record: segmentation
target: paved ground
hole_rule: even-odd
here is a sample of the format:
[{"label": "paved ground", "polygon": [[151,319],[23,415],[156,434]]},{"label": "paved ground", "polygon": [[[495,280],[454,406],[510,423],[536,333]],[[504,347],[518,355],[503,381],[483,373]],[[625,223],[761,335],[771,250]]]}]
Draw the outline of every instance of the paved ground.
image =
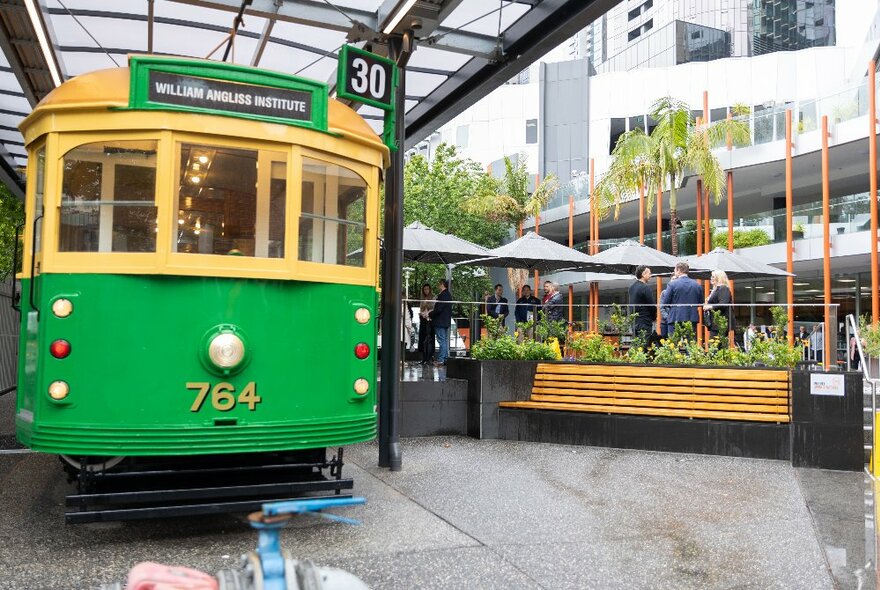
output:
[{"label": "paved ground", "polygon": [[[405,439],[403,472],[393,473],[375,467],[377,452],[373,443],[349,448],[346,455],[357,493],[369,499],[366,506],[347,509],[343,514],[364,520],[362,528],[308,519],[286,533],[285,543],[296,555],[351,570],[376,589],[533,588],[790,588],[807,589],[872,587],[873,572],[866,545],[864,480],[863,474],[797,470],[782,462],[452,438]],[[56,459],[38,454],[0,455],[0,589],[81,589],[120,579],[135,562],[148,559],[212,570],[233,565],[242,553],[253,548],[256,538],[241,516],[232,516],[71,526],[63,525],[63,497],[68,488]]]}]

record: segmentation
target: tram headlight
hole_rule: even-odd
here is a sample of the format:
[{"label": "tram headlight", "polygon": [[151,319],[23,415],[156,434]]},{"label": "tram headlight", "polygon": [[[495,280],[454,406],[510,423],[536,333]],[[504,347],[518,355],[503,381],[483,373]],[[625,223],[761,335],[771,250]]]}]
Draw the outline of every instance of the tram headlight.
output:
[{"label": "tram headlight", "polygon": [[369,390],[369,383],[365,378],[360,378],[355,381],[354,385],[354,389],[357,394],[361,395],[365,395]]},{"label": "tram headlight", "polygon": [[69,385],[64,381],[58,380],[51,383],[48,388],[49,395],[53,400],[60,401],[65,399],[69,393]]},{"label": "tram headlight", "polygon": [[71,301],[67,299],[63,298],[59,298],[53,302],[52,306],[52,310],[55,316],[61,318],[66,318],[72,313],[73,309],[73,305]]},{"label": "tram headlight", "polygon": [[230,369],[235,367],[243,360],[245,353],[245,347],[243,341],[236,334],[225,332],[214,337],[210,342],[208,349],[208,355],[211,362],[219,368],[224,369]]},{"label": "tram headlight", "polygon": [[357,322],[361,324],[365,324],[370,321],[371,317],[371,313],[369,309],[364,307],[356,309],[355,318]]}]

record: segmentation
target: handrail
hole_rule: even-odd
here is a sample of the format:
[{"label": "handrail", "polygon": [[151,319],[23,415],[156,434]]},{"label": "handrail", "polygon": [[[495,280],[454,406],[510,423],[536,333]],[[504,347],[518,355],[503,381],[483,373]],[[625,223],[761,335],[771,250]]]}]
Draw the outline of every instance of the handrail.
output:
[{"label": "handrail", "polygon": [[880,383],[880,376],[874,378],[870,377],[868,357],[864,353],[862,346],[857,322],[854,314],[847,314],[845,321],[847,340],[846,349],[847,369],[850,369],[850,346],[849,341],[854,335],[859,356],[862,367],[862,372],[865,380],[871,384],[871,399],[872,403],[871,426],[871,452],[872,456],[870,462],[872,469],[872,476],[876,476],[877,466],[873,464],[873,457],[876,447],[877,435],[876,431],[877,399],[877,388]]},{"label": "handrail", "polygon": [[861,362],[864,379],[869,382],[880,382],[880,375],[876,378],[872,378],[869,373],[869,368],[868,358],[864,353],[858,328],[858,324],[853,313],[846,316],[846,328],[847,342],[846,346],[847,354],[847,368],[849,369],[850,365],[849,342],[853,335],[855,336],[857,349]]}]

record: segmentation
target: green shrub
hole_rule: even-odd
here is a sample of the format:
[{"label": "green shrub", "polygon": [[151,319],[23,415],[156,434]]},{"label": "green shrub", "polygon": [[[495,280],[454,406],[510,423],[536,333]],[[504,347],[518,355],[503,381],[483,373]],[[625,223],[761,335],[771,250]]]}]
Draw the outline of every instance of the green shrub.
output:
[{"label": "green shrub", "polygon": [[880,324],[874,325],[871,323],[867,314],[859,317],[859,332],[863,347],[863,352],[870,357],[880,357]]},{"label": "green shrub", "polygon": [[606,341],[602,335],[597,333],[592,332],[590,333],[578,333],[573,335],[568,343],[568,347],[569,351],[573,352],[578,360],[589,362],[615,362],[615,346],[610,342]]},{"label": "green shrub", "polygon": [[[770,244],[772,240],[768,234],[762,229],[757,228],[748,230],[734,230],[734,248],[737,249],[761,246]],[[714,248],[727,248],[728,244],[727,235],[727,231],[714,233],[712,241]]]},{"label": "green shrub", "polygon": [[516,360],[520,358],[518,346],[513,337],[509,335],[504,335],[497,338],[488,338],[482,339],[472,345],[471,352],[472,358],[479,360]]},{"label": "green shrub", "polygon": [[527,339],[518,345],[519,358],[523,360],[556,360],[556,353],[549,344]]}]

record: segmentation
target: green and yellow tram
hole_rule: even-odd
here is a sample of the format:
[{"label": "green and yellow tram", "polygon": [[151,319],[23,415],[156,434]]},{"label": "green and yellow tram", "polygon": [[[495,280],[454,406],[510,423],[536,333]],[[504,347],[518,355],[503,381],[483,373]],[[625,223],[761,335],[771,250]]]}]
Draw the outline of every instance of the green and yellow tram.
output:
[{"label": "green and yellow tram", "polygon": [[131,456],[209,455],[314,449],[372,440],[376,432],[376,330],[379,185],[389,150],[356,111],[330,98],[325,84],[268,71],[208,61],[133,55],[128,66],[77,76],[51,92],[20,125],[28,151],[26,214],[21,280],[21,339],[16,425],[19,440],[31,449],[69,457],[75,465],[87,458]]}]

